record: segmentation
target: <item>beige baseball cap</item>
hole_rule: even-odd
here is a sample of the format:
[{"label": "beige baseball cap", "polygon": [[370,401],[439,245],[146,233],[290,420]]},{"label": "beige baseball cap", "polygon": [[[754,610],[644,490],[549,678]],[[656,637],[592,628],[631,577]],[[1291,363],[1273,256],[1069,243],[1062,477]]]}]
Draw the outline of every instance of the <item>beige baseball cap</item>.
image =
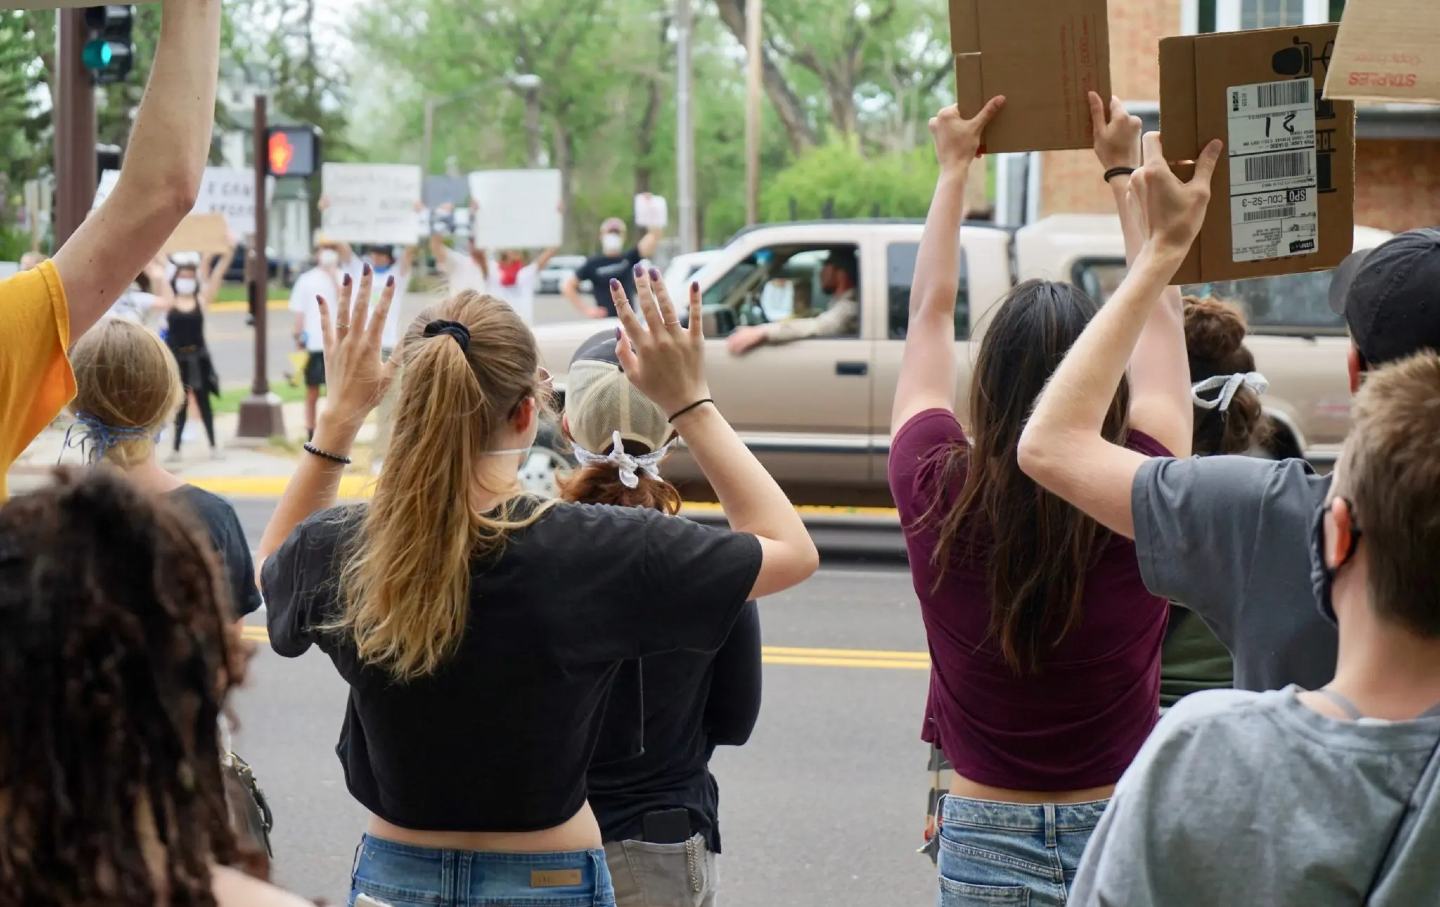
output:
[{"label": "beige baseball cap", "polygon": [[614,434],[617,430],[624,441],[643,446],[647,452],[657,451],[669,440],[673,432],[666,414],[631,384],[621,368],[616,352],[617,338],[612,329],[596,335],[584,342],[571,361],[567,382],[564,412],[567,426],[576,446],[596,454],[604,454],[612,450]]}]

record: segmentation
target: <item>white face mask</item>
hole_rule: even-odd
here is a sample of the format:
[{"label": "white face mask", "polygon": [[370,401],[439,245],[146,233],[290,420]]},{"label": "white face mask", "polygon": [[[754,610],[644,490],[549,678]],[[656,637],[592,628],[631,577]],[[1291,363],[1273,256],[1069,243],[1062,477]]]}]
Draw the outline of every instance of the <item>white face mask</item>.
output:
[{"label": "white face mask", "polygon": [[338,267],[340,261],[339,254],[336,250],[330,249],[322,249],[319,253],[317,259],[320,267],[331,269]]},{"label": "white face mask", "polygon": [[198,286],[198,281],[192,278],[178,278],[175,283],[175,290],[178,295],[185,296],[193,295],[197,292]]},{"label": "white face mask", "polygon": [[617,255],[622,251],[624,242],[623,238],[620,234],[612,233],[605,233],[602,237],[602,251],[608,255]]}]

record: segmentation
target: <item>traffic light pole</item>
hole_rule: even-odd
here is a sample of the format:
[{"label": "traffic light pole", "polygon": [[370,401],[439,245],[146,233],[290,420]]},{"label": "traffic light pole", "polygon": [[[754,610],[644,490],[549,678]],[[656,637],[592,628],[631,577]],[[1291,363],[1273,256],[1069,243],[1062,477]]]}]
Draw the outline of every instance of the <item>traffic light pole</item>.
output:
[{"label": "traffic light pole", "polygon": [[255,97],[254,119],[255,215],[255,230],[247,246],[247,274],[249,303],[254,325],[254,372],[251,397],[241,402],[237,434],[240,438],[264,440],[277,436],[284,436],[283,409],[277,396],[270,392],[267,367],[269,263],[267,250],[268,240],[268,202],[266,193],[268,170],[268,131],[267,96],[260,94]]},{"label": "traffic light pole", "polygon": [[88,36],[84,9],[63,9],[58,12],[57,39],[54,172],[56,176],[56,197],[54,217],[54,248],[58,249],[82,223],[92,207],[97,185],[95,100],[91,74],[84,66],[82,54]]}]

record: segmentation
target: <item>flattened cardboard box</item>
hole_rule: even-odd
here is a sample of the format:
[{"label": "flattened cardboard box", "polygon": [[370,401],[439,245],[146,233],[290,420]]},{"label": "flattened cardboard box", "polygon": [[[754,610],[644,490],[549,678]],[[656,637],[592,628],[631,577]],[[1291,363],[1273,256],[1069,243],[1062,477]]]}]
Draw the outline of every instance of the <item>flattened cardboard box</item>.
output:
[{"label": "flattened cardboard box", "polygon": [[1333,268],[1352,250],[1354,218],[1355,115],[1353,102],[1322,100],[1321,91],[1337,27],[1332,24],[1165,38],[1160,43],[1162,144],[1166,158],[1185,179],[1193,173],[1193,161],[1207,142],[1217,137],[1227,143],[1212,182],[1212,194],[1202,230],[1175,278],[1176,283],[1239,279]]},{"label": "flattened cardboard box", "polygon": [[1349,0],[1345,8],[1325,84],[1324,97],[1332,99],[1375,100],[1440,103],[1440,3],[1435,0]]},{"label": "flattened cardboard box", "polygon": [[1093,140],[1086,94],[1092,89],[1108,100],[1111,94],[1106,0],[949,0],[952,47],[955,58],[958,108],[964,117],[974,116],[992,96],[1003,94],[1008,99],[1005,107],[986,129],[984,151],[1003,152],[1092,148]]}]

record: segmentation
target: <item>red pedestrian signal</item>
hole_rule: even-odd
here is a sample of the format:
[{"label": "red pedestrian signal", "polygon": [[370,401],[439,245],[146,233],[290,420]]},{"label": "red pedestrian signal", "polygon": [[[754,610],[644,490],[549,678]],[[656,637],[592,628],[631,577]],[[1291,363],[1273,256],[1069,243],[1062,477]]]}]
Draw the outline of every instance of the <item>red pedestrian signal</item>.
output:
[{"label": "red pedestrian signal", "polygon": [[267,141],[267,162],[269,175],[279,177],[309,177],[315,173],[319,165],[319,139],[317,129],[307,126],[285,126],[270,128]]}]

